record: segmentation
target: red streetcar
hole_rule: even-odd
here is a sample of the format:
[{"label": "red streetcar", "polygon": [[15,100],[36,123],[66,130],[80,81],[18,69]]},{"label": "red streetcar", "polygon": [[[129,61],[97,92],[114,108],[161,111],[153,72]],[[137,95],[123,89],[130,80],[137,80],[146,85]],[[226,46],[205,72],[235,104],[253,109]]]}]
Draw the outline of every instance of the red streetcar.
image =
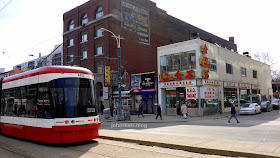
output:
[{"label": "red streetcar", "polygon": [[36,141],[50,143],[69,143],[87,141],[98,137],[98,130],[101,124],[96,110],[94,87],[94,78],[92,72],[87,69],[79,67],[61,66],[46,66],[7,77],[0,81],[0,113],[1,133],[12,136]]}]

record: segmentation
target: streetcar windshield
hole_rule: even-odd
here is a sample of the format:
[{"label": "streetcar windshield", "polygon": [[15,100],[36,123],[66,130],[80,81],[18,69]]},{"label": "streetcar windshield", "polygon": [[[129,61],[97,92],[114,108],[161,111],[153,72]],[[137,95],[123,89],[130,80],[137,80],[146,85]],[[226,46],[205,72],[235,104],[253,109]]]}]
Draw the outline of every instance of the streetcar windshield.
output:
[{"label": "streetcar windshield", "polygon": [[52,114],[54,118],[69,118],[80,117],[95,116],[97,115],[96,111],[96,107],[94,103],[95,102],[94,97],[94,87],[93,80],[80,78],[65,78],[61,79],[57,79],[50,82],[51,99],[53,100],[53,114]]}]

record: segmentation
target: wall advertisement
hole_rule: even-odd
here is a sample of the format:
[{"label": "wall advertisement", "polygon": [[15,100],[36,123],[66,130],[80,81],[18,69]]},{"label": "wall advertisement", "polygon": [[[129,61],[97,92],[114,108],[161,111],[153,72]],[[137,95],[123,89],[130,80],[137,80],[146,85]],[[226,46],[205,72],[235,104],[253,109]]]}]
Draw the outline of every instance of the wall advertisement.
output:
[{"label": "wall advertisement", "polygon": [[198,99],[198,88],[196,87],[186,87],[186,99]]},{"label": "wall advertisement", "polygon": [[155,73],[153,72],[154,73],[137,74],[131,75],[131,87],[132,93],[145,92],[155,92],[155,78],[154,80]]},{"label": "wall advertisement", "polygon": [[138,34],[138,38],[139,42],[149,45],[150,43],[150,32],[149,13],[149,9],[147,9],[141,6],[134,4],[127,0],[122,0],[121,3],[122,24],[122,28],[123,27],[130,30],[135,32]]},{"label": "wall advertisement", "polygon": [[212,87],[208,86],[204,86],[200,88],[200,95],[201,99],[220,99],[220,87]]}]

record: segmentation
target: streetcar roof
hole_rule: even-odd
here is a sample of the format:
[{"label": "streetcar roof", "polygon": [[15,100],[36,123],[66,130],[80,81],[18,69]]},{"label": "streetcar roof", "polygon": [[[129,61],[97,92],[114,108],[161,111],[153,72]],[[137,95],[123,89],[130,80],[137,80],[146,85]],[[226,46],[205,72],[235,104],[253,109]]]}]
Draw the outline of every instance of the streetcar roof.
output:
[{"label": "streetcar roof", "polygon": [[42,67],[38,68],[28,71],[20,73],[10,76],[6,77],[3,79],[3,83],[5,83],[22,79],[37,76],[47,74],[51,74],[58,73],[56,74],[72,73],[88,75],[93,76],[93,73],[89,70],[85,68],[72,66],[44,66],[46,67]]}]

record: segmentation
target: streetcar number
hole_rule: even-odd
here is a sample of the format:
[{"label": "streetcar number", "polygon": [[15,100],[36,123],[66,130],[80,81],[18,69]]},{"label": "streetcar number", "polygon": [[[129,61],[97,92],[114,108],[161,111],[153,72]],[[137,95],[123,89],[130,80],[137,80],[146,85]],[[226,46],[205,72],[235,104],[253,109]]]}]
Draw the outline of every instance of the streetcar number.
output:
[{"label": "streetcar number", "polygon": [[95,108],[87,108],[87,113],[95,112]]}]

